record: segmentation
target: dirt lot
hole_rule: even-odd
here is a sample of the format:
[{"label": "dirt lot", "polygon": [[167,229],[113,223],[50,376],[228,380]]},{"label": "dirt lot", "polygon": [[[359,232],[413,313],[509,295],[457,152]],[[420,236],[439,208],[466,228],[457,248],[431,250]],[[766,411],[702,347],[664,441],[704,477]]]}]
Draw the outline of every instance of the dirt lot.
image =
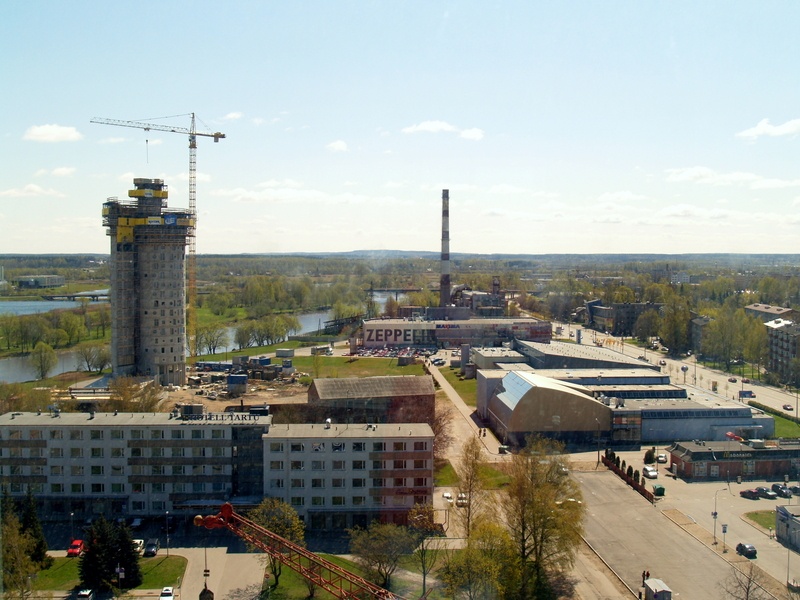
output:
[{"label": "dirt lot", "polygon": [[[265,404],[273,405],[295,403],[306,403],[308,387],[299,383],[295,383],[276,381],[259,381],[253,380],[248,387],[248,392],[241,396],[233,398],[221,393],[225,391],[225,384],[206,384],[199,389],[193,388],[165,392],[164,410],[170,410],[179,404],[202,404],[207,412],[224,412],[228,406],[259,406]],[[202,390],[202,394],[197,393]]]}]

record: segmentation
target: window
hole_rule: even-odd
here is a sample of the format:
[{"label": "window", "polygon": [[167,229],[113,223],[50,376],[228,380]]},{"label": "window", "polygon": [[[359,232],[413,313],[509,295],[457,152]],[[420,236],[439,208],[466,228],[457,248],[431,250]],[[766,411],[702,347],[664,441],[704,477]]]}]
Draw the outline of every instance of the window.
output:
[{"label": "window", "polygon": [[110,439],[115,440],[120,440],[124,439],[124,434],[123,430],[117,429],[112,429],[110,432]]},{"label": "window", "polygon": [[314,488],[325,488],[325,479],[323,478],[313,478],[311,482],[312,483],[311,487]]},{"label": "window", "polygon": [[72,483],[71,486],[71,493],[74,494],[80,494],[84,493],[84,485],[81,483]]},{"label": "window", "polygon": [[100,483],[92,483],[91,486],[91,493],[94,494],[99,494],[104,493],[105,489],[105,488],[104,484]]},{"label": "window", "polygon": [[184,457],[185,453],[184,452],[184,448],[182,447],[173,447],[172,450],[171,455],[173,458],[178,457]]},{"label": "window", "polygon": [[9,454],[10,458],[22,458],[22,449],[17,447],[18,448],[10,448],[9,450]]},{"label": "window", "polygon": [[42,458],[43,456],[43,448],[30,448],[29,451],[29,457],[32,458]]},{"label": "window", "polygon": [[133,447],[135,448],[131,448],[131,457],[138,458],[143,456],[143,449],[138,447]]},{"label": "window", "polygon": [[406,465],[406,464],[405,460],[394,460],[393,462],[393,466],[394,470],[405,469]]},{"label": "window", "polygon": [[150,438],[153,439],[164,439],[164,431],[159,429],[152,429],[150,433]]},{"label": "window", "polygon": [[325,468],[325,461],[317,460],[313,460],[311,463],[312,467],[311,465],[312,470],[324,470]]},{"label": "window", "polygon": [[59,465],[54,465],[50,467],[50,475],[53,476],[63,476],[63,466]]},{"label": "window", "polygon": [[92,476],[102,476],[104,473],[104,469],[103,465],[92,465],[90,468],[90,472]]},{"label": "window", "polygon": [[282,479],[270,479],[270,488],[273,489],[282,489],[284,486],[284,480]]},{"label": "window", "polygon": [[358,452],[364,452],[366,449],[366,442],[354,442],[353,445],[353,451]]},{"label": "window", "polygon": [[417,459],[419,460],[414,460],[414,469],[425,469],[425,465],[426,461],[425,460],[421,460]]},{"label": "window", "polygon": [[104,449],[102,448],[91,448],[90,452],[91,454],[91,458],[97,459],[99,458],[103,458],[104,454]]},{"label": "window", "polygon": [[172,468],[172,475],[175,476],[181,476],[185,475],[185,469],[183,465],[173,465]]},{"label": "window", "polygon": [[61,483],[53,483],[50,485],[51,493],[57,494],[60,494],[64,492],[64,485]]},{"label": "window", "polygon": [[205,431],[201,429],[193,429],[192,432],[191,438],[194,439],[204,439],[204,435]]},{"label": "window", "polygon": [[341,460],[334,460],[333,463],[333,470],[345,470],[345,461]]},{"label": "window", "polygon": [[72,447],[74,448],[70,448],[70,458],[82,458],[83,456],[83,448],[81,447]]},{"label": "window", "polygon": [[284,466],[283,465],[283,461],[270,461],[270,470],[283,470]]},{"label": "window", "polygon": [[362,470],[366,469],[366,461],[362,460],[354,460],[356,461],[352,461],[352,469],[355,470]]},{"label": "window", "polygon": [[165,473],[165,469],[163,465],[151,465],[151,475],[158,476],[164,475]]},{"label": "window", "polygon": [[10,475],[15,476],[21,476],[22,474],[22,466],[20,465],[14,465],[10,467]]},{"label": "window", "polygon": [[373,487],[377,488],[384,487],[384,479],[382,478],[373,478]]},{"label": "window", "polygon": [[58,429],[60,430],[50,430],[50,439],[53,440],[58,440],[63,439],[63,430]]},{"label": "window", "polygon": [[332,481],[332,487],[335,488],[341,488],[345,487],[345,479],[341,478],[333,478]]},{"label": "window", "polygon": [[192,491],[195,493],[201,493],[205,491],[205,484],[203,483],[196,482],[192,484]]},{"label": "window", "polygon": [[405,479],[403,478],[394,478],[394,487],[404,487],[405,485]]},{"label": "window", "polygon": [[393,445],[393,450],[396,452],[401,452],[406,450],[406,443],[404,442],[394,442]]},{"label": "window", "polygon": [[345,506],[345,497],[343,496],[333,496],[331,499],[331,504],[334,506]]},{"label": "window", "polygon": [[132,486],[132,493],[137,494],[141,494],[145,493],[145,484],[143,483],[133,483]]},{"label": "window", "polygon": [[37,429],[33,429],[29,431],[29,439],[34,440],[39,440],[43,439],[42,432],[42,431]]},{"label": "window", "polygon": [[30,471],[30,475],[35,476],[43,476],[44,474],[44,468],[45,467],[36,465],[37,466],[31,466],[29,467]]},{"label": "window", "polygon": [[372,463],[372,469],[376,470],[380,470],[385,468],[384,461],[376,460],[375,459]]},{"label": "window", "polygon": [[304,497],[291,497],[290,500],[290,505],[293,506],[304,506]]},{"label": "window", "polygon": [[177,482],[173,484],[173,491],[176,493],[185,493],[186,489],[186,484],[182,482]]},{"label": "window", "polygon": [[204,465],[192,465],[191,470],[191,474],[194,476],[201,476],[205,473],[204,469]]},{"label": "window", "polygon": [[134,429],[132,430],[131,431],[131,439],[143,439],[144,435],[143,430],[138,429]]},{"label": "window", "polygon": [[171,432],[171,439],[183,439],[184,435],[184,431],[180,429],[172,429]]},{"label": "window", "polygon": [[61,448],[50,448],[50,458],[63,458],[63,449]]},{"label": "window", "polygon": [[294,460],[290,462],[290,470],[296,471],[297,470],[304,470],[304,461]]},{"label": "window", "polygon": [[427,449],[427,442],[423,441],[418,441],[414,442],[414,450],[417,451],[426,451]]},{"label": "window", "polygon": [[132,465],[131,468],[131,474],[135,476],[140,476],[144,475],[144,466],[142,465]]},{"label": "window", "polygon": [[220,482],[213,482],[212,485],[212,491],[215,492],[220,492],[227,491],[224,483]]},{"label": "window", "polygon": [[366,498],[363,496],[355,496],[352,498],[352,502],[353,506],[364,506],[366,503]]},{"label": "window", "polygon": [[336,442],[332,443],[332,451],[335,452],[343,452],[345,449],[345,443],[343,442]]},{"label": "window", "polygon": [[124,448],[111,448],[111,458],[124,458]]},{"label": "window", "polygon": [[299,478],[294,478],[290,480],[290,487],[293,488],[304,488],[304,480]]},{"label": "window", "polygon": [[290,444],[290,452],[302,452],[304,449],[304,443],[294,442]]},{"label": "window", "polygon": [[373,452],[381,452],[385,450],[385,443],[383,442],[373,442]]},{"label": "window", "polygon": [[117,494],[121,494],[125,493],[125,484],[121,483],[112,483],[111,486],[111,493]]},{"label": "window", "polygon": [[92,429],[91,431],[90,429],[90,440],[100,440],[104,439],[104,431],[102,430],[96,430]]},{"label": "window", "polygon": [[225,431],[223,430],[215,429],[213,430],[212,431],[212,439],[224,439],[224,437]]},{"label": "window", "polygon": [[322,496],[312,496],[311,501],[312,506],[324,506],[325,504],[325,498]]},{"label": "window", "polygon": [[221,447],[214,447],[210,450],[212,450],[212,457],[224,457],[224,451],[225,449]]},{"label": "window", "polygon": [[394,496],[392,497],[393,501],[393,505],[398,506],[405,506],[406,504],[406,498],[403,496]]},{"label": "window", "polygon": [[362,478],[354,478],[352,481],[352,487],[355,488],[362,488],[366,486],[366,480]]},{"label": "window", "polygon": [[425,487],[426,485],[426,478],[414,478],[414,487]]},{"label": "window", "polygon": [[164,512],[166,505],[164,501],[160,500],[156,500],[151,503],[152,509],[153,511],[158,512]]},{"label": "window", "polygon": [[270,452],[283,452],[283,443],[281,442],[271,442],[270,445]]},{"label": "window", "polygon": [[151,491],[154,493],[164,493],[165,491],[165,483],[154,483],[152,484],[151,485]]},{"label": "window", "polygon": [[[70,430],[69,439],[74,441],[77,440],[82,440],[83,438],[83,431],[81,430]],[[13,430],[11,433],[14,434]]]},{"label": "window", "polygon": [[111,468],[111,476],[117,477],[119,476],[123,476],[124,474],[124,469],[122,465],[112,465]]},{"label": "window", "polygon": [[312,443],[312,448],[314,452],[320,452],[325,451],[325,443],[323,442],[314,442],[316,443]]},{"label": "window", "polygon": [[196,447],[192,447],[192,457],[204,457],[205,455],[205,448]]},{"label": "window", "polygon": [[131,502],[132,511],[136,511],[140,512],[145,510],[145,502],[143,501],[135,500]]}]

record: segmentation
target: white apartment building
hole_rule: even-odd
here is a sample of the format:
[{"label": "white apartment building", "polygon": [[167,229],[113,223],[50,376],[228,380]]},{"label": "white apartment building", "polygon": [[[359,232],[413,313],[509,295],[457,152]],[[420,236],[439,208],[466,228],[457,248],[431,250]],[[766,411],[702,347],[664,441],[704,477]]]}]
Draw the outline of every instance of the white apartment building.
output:
[{"label": "white apartment building", "polygon": [[428,424],[380,425],[290,425],[272,426],[270,416],[235,413],[211,413],[182,416],[176,413],[73,413],[43,412],[0,414],[0,476],[13,497],[23,496],[30,488],[37,497],[45,519],[62,520],[72,515],[79,517],[103,515],[108,518],[165,515],[193,515],[202,510],[212,510],[226,500],[243,510],[257,504],[265,496],[278,497],[293,505],[307,525],[326,523],[324,527],[346,523],[347,527],[377,518],[401,520],[415,502],[433,502],[433,432]]}]

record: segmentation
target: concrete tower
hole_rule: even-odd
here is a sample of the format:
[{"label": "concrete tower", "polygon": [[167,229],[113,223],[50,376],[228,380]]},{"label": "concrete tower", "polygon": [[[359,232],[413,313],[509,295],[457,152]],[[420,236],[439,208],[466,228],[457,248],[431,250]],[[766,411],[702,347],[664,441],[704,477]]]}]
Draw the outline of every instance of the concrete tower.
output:
[{"label": "concrete tower", "polygon": [[113,376],[130,375],[151,377],[162,385],[183,385],[186,380],[185,248],[194,224],[193,216],[187,209],[167,209],[168,188],[161,179],[135,178],[134,188],[127,193],[131,200],[121,202],[116,198],[110,198],[103,204],[103,223],[110,238],[110,251],[112,334],[111,352]]},{"label": "concrete tower", "polygon": [[449,244],[449,190],[445,189],[442,192],[442,236],[441,259],[440,296],[440,307],[445,307],[450,304],[451,286],[451,280]]}]

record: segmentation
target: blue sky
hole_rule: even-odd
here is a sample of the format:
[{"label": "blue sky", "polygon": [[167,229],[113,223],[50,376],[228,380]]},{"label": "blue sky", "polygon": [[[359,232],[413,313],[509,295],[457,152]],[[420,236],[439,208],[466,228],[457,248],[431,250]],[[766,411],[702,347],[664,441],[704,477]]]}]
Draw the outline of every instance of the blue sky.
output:
[{"label": "blue sky", "polygon": [[228,136],[218,144],[204,137],[198,141],[198,254],[394,249],[439,250],[441,188],[450,188],[451,252],[507,253],[710,252],[796,253],[800,251],[800,40],[800,2],[371,2],[359,1],[253,2],[75,2],[5,2],[0,5],[0,71],[4,89],[0,124],[0,253],[109,252],[100,210],[107,196],[125,197],[134,177],[162,177],[170,187],[169,205],[188,208],[188,150],[185,136],[89,123],[95,117],[189,126],[189,112],[198,114],[198,131],[222,131]]}]

